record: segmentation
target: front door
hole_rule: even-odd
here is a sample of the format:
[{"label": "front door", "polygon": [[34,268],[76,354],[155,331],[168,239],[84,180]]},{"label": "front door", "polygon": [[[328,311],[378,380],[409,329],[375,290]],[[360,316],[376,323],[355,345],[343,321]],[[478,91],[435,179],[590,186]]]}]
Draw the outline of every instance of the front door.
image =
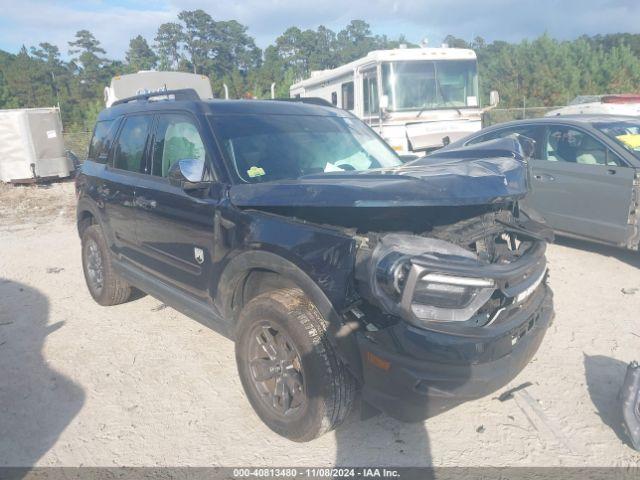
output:
[{"label": "front door", "polygon": [[542,157],[532,161],[533,181],[533,191],[529,203],[543,215],[551,227],[558,231],[618,244],[625,244],[628,233],[628,218],[634,175],[634,169],[627,167],[621,159],[604,144],[589,133],[576,128],[563,125],[546,126],[542,147]]},{"label": "front door", "polygon": [[[207,300],[207,288],[210,280],[214,248],[214,217],[219,199],[214,181],[210,190],[184,191],[181,187],[170,184],[166,177],[172,165],[180,160],[191,159],[208,160],[207,150],[203,142],[197,119],[186,113],[169,113],[157,115],[150,156],[149,174],[137,184],[135,201],[139,220],[137,235],[141,255],[139,262],[142,268],[166,283],[176,286],[185,292],[202,300]],[[208,168],[204,175],[210,175]]]}]

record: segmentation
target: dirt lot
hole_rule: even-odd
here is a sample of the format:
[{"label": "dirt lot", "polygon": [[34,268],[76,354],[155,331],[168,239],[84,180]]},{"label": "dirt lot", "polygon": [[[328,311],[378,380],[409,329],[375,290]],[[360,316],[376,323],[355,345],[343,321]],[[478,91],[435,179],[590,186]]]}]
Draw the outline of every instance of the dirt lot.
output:
[{"label": "dirt lot", "polygon": [[549,248],[551,283],[556,295],[556,319],[535,359],[510,385],[533,384],[502,403],[494,395],[466,404],[422,424],[406,425],[382,415],[363,422],[352,416],[344,427],[309,444],[293,444],[271,433],[253,413],[237,379],[232,343],[148,296],[117,307],[103,308],[91,301],[81,274],[79,242],[72,219],[73,184],[59,184],[46,189],[0,187],[0,465],[131,466],[192,465],[370,465],[590,465],[609,466],[638,465],[640,455],[630,448],[620,428],[616,397],[628,361],[640,357],[640,255],[566,240]]}]

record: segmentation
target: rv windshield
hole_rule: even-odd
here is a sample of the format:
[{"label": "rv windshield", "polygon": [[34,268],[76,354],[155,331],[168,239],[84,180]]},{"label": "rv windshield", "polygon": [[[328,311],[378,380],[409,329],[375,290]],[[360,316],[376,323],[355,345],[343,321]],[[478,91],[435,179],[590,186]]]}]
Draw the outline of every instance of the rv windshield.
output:
[{"label": "rv windshield", "polygon": [[440,60],[436,61],[410,61],[388,62],[382,64],[382,75],[383,93],[389,97],[389,105],[388,110],[395,111],[441,109],[455,108],[478,107],[478,90],[477,67],[475,60]]},{"label": "rv windshield", "polygon": [[295,179],[305,175],[367,170],[385,167],[394,167],[402,164],[401,160],[390,147],[359,120],[347,117],[300,115],[245,115],[212,116],[212,120],[218,140],[229,163],[242,182],[254,183],[274,180]]}]

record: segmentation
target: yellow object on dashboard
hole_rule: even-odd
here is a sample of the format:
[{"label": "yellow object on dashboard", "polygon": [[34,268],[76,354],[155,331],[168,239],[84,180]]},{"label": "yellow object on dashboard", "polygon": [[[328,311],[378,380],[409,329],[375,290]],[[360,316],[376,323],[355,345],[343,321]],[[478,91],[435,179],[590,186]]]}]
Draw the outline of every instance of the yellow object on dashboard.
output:
[{"label": "yellow object on dashboard", "polygon": [[629,147],[633,149],[640,149],[640,134],[625,134],[616,136],[617,139]]}]

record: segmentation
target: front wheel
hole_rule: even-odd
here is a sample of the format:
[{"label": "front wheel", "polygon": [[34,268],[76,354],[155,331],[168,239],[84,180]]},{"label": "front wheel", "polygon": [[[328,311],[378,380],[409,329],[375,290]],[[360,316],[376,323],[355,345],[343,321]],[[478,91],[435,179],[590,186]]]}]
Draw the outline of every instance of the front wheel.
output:
[{"label": "front wheel", "polygon": [[304,442],[318,437],[340,424],[351,410],[355,393],[355,381],[337,355],[327,336],[327,325],[325,320],[312,302],[298,289],[282,289],[261,294],[248,302],[241,312],[237,327],[236,360],[242,384],[252,406],[264,423],[275,432],[293,441]]}]

